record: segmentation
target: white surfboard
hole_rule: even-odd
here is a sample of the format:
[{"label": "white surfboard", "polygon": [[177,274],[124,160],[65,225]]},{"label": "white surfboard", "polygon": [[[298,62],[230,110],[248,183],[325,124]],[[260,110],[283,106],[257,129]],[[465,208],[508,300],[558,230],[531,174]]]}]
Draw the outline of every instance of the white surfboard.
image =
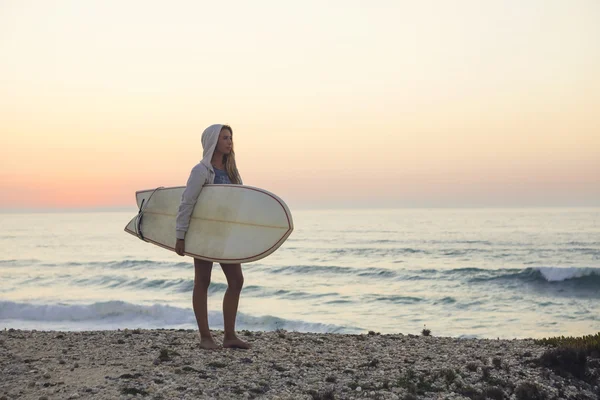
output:
[{"label": "white surfboard", "polygon": [[[185,240],[185,254],[195,258],[222,263],[244,263],[258,260],[267,256],[277,250],[293,231],[293,223],[291,214],[285,202],[275,195],[263,189],[242,185],[204,185],[192,214]],[[136,192],[137,205],[141,212],[126,225],[125,231],[155,245],[174,251],[175,244],[176,218],[184,187],[172,187],[146,190]]]}]

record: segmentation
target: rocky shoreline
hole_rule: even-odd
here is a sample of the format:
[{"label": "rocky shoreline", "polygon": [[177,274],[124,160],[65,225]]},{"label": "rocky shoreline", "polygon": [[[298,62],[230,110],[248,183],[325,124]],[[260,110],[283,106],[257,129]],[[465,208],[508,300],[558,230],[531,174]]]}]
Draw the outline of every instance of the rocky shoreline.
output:
[{"label": "rocky shoreline", "polygon": [[[222,349],[214,351],[199,350],[197,332],[189,330],[126,330],[81,332],[29,331],[9,329],[0,332],[0,399],[119,399],[136,398],[159,399],[472,399],[600,399],[598,379],[581,380],[542,366],[538,360],[548,348],[527,340],[462,339],[457,338],[395,334],[381,335],[374,332],[361,335],[241,331],[239,336],[253,345],[251,350]],[[214,331],[215,339],[222,343],[223,332]]]}]

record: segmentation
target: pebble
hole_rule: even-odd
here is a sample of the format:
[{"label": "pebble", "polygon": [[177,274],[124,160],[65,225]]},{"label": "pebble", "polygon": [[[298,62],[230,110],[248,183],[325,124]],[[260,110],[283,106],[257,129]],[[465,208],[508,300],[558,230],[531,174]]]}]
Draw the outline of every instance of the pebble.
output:
[{"label": "pebble", "polygon": [[[539,357],[546,349],[529,340],[463,339],[430,336],[373,334],[367,335],[324,334],[287,332],[257,332],[239,336],[253,345],[251,350],[224,349],[209,351],[198,349],[196,331],[160,330],[81,332],[37,332],[26,341],[19,338],[24,331],[0,332],[0,337],[9,352],[0,353],[2,376],[0,380],[0,400],[10,397],[43,399],[48,397],[39,395],[42,390],[59,398],[91,398],[98,400],[140,398],[156,399],[185,398],[194,399],[233,398],[283,400],[321,398],[350,399],[377,398],[383,400],[401,400],[409,394],[407,382],[439,390],[419,394],[418,398],[458,400],[468,398],[460,389],[470,386],[481,392],[489,386],[499,386],[505,398],[515,398],[514,387],[524,382],[533,382],[550,398],[560,395],[556,386],[562,387],[566,398],[595,398],[598,384],[586,385],[567,380],[551,371],[533,365],[530,361]],[[64,368],[64,347],[79,361]],[[483,360],[488,360],[490,384],[482,381]],[[494,358],[501,352],[501,368],[494,368]],[[214,331],[215,340],[222,341],[222,332]],[[474,370],[466,365],[470,363],[479,367]],[[127,345],[118,345],[118,340],[125,340]],[[94,346],[88,344],[93,336]]]}]

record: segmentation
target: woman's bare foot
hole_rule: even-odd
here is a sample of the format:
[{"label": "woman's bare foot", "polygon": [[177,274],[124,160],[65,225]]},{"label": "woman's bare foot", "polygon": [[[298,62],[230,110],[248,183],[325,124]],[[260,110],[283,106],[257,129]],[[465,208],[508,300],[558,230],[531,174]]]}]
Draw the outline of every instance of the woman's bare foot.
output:
[{"label": "woman's bare foot", "polygon": [[201,338],[199,346],[200,348],[210,350],[214,350],[219,348],[219,346],[214,340],[211,336],[207,338]]},{"label": "woman's bare foot", "polygon": [[235,336],[232,338],[227,338],[223,340],[223,347],[226,348],[251,349],[251,345]]}]

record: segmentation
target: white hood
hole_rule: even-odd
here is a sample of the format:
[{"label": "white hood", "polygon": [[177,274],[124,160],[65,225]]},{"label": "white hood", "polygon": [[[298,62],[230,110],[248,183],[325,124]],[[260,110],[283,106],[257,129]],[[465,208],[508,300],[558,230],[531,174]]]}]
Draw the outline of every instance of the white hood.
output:
[{"label": "white hood", "polygon": [[219,135],[224,125],[222,124],[215,124],[206,128],[202,134],[201,141],[203,148],[203,157],[201,163],[203,164],[212,171],[213,170],[211,162],[214,151],[218,142]]}]

